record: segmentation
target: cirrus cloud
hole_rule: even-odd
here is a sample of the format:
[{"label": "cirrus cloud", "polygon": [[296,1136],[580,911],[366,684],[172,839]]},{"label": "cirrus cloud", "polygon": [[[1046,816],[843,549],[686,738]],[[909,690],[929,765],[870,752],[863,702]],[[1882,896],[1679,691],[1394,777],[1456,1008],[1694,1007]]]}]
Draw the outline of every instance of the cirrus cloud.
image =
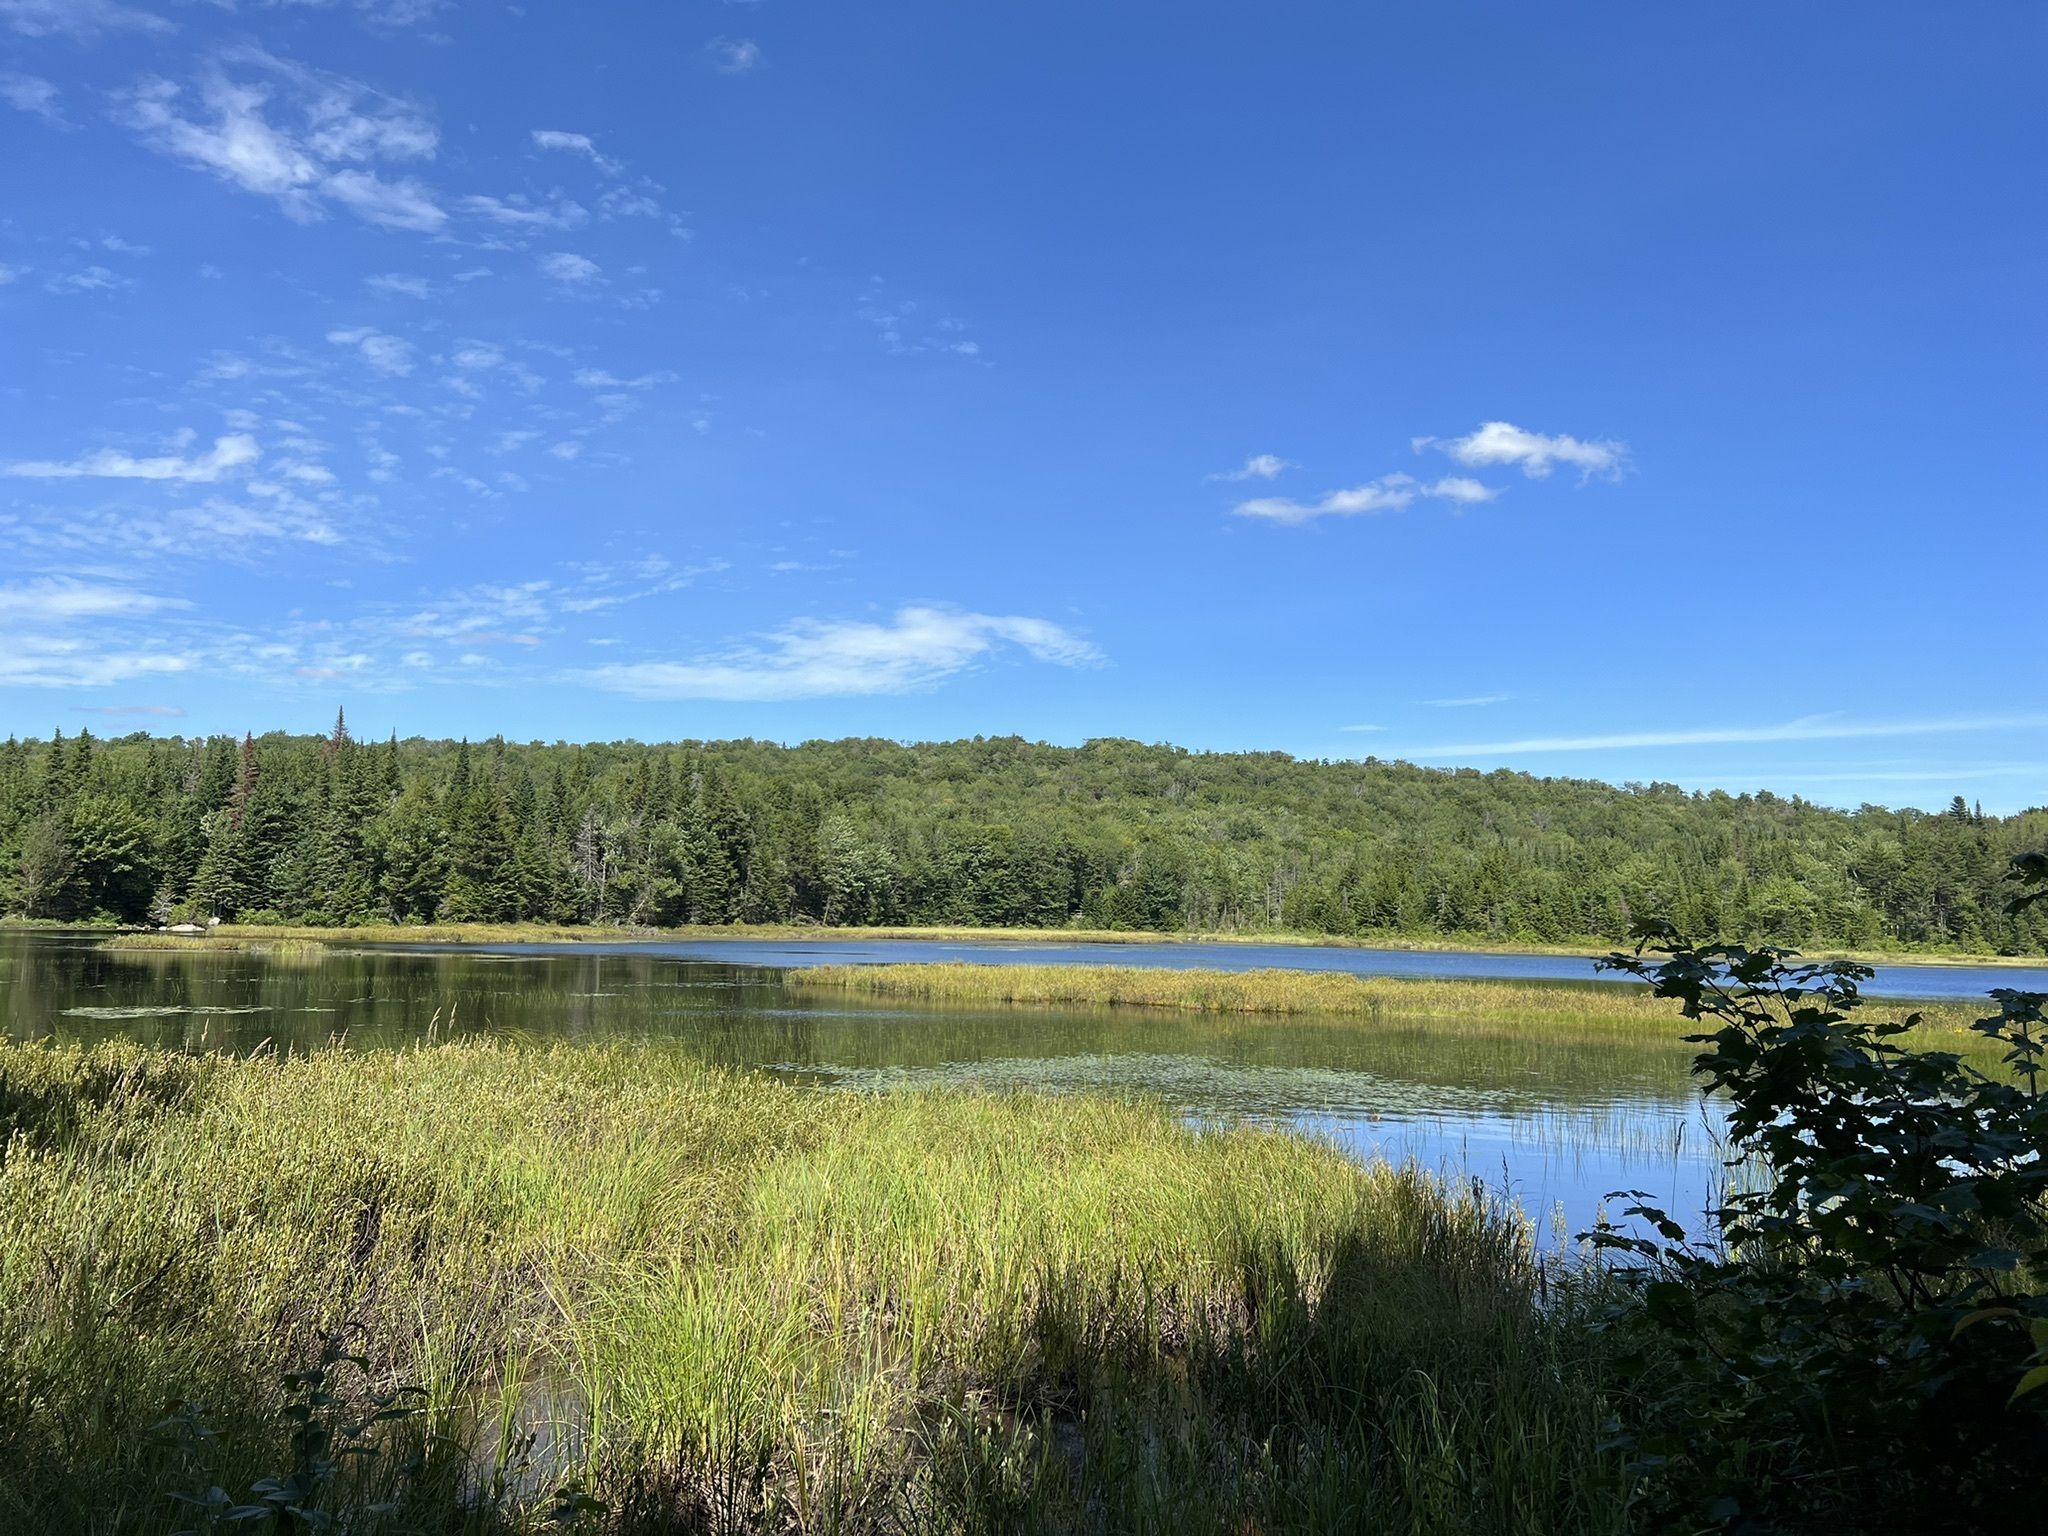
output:
[{"label": "cirrus cloud", "polygon": [[388,179],[367,167],[373,162],[432,159],[439,133],[422,111],[350,79],[325,75],[251,47],[226,52],[203,69],[192,88],[152,75],[118,97],[114,116],[158,152],[209,172],[238,189],[275,200],[289,218],[306,224],[324,218],[331,203],[347,209],[366,222],[390,229],[434,233],[447,221],[432,192],[411,178]]},{"label": "cirrus cloud", "polygon": [[208,453],[190,457],[174,454],[139,457],[117,449],[102,449],[70,461],[16,461],[3,466],[6,475],[38,479],[103,478],[208,483],[216,482],[234,470],[255,463],[261,455],[255,439],[248,434],[232,434],[217,438]]},{"label": "cirrus cloud", "polygon": [[1049,620],[1029,616],[991,615],[927,606],[907,606],[888,621],[799,619],[753,644],[697,659],[614,664],[580,671],[575,679],[608,691],[651,700],[694,699],[751,703],[919,692],[979,664],[1005,649],[1014,649],[1034,660],[1072,668],[1100,664],[1102,654],[1091,644]]}]

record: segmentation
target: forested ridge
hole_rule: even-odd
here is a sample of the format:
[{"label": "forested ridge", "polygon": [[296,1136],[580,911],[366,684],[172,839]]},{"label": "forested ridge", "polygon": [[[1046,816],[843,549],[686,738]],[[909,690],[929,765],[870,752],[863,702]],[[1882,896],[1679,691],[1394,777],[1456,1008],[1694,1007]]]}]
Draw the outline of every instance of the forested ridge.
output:
[{"label": "forested ridge", "polygon": [[1619,940],[1637,918],[1665,917],[1689,931],[1795,944],[2038,952],[2048,946],[2048,910],[2004,911],[2009,857],[2048,842],[2048,810],[1987,818],[1958,799],[1948,811],[1835,810],[1788,798],[1362,762],[1301,761],[1282,754],[1205,754],[1111,738],[1068,749],[1003,737],[911,746],[888,741],[551,744],[355,741],[341,721],[329,736],[94,739],[90,734],[0,744],[0,895],[9,914],[52,919],[447,922],[936,924],[1309,933],[1540,941]]}]

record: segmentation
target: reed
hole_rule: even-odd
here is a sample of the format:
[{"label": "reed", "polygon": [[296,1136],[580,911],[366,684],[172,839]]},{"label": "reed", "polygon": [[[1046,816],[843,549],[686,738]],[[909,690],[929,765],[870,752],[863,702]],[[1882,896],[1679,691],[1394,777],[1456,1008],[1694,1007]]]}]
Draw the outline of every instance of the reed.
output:
[{"label": "reed", "polygon": [[106,952],[221,952],[252,953],[277,956],[318,954],[326,948],[323,940],[306,936],[279,934],[259,937],[252,933],[224,933],[216,932],[189,935],[157,932],[126,933],[98,941],[95,947]]},{"label": "reed", "polygon": [[[872,996],[953,1004],[1130,1007],[1248,1015],[1320,1016],[1354,1020],[1455,1018],[1480,1022],[1627,1026],[1675,1038],[1686,1030],[1670,1003],[1657,1001],[1640,985],[1354,976],[1342,973],[1267,969],[1244,971],[1079,965],[1022,965],[945,962],[807,967],[785,972],[784,985],[799,991],[841,991]],[[1986,1010],[1981,1003],[1914,1004],[1932,1030],[1960,1031]]]},{"label": "reed", "polygon": [[[0,1050],[0,1530],[161,1533],[201,1524],[174,1496],[244,1498],[257,1478],[304,1474],[336,1529],[454,1531],[1309,1530],[1619,1531],[1627,1492],[1599,1442],[1604,1406],[1589,1336],[1540,1300],[1544,1279],[1518,1217],[1410,1171],[1361,1166],[1314,1141],[1247,1129],[1198,1129],[1147,1103],[966,1092],[823,1094],[708,1069],[669,1049],[461,1044],[394,1053],[198,1058],[131,1047]],[[321,1478],[288,1414],[296,1404],[348,1448]],[[377,1406],[415,1402],[423,1412],[367,1424]]]}]

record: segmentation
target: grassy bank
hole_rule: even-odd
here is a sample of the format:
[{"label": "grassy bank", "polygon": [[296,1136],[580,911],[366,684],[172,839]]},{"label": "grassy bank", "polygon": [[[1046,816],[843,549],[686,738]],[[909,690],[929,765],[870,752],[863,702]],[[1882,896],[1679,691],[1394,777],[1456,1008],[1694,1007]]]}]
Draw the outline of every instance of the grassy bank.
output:
[{"label": "grassy bank", "polygon": [[[1424,937],[1396,935],[1334,936],[1302,933],[1150,931],[1067,928],[982,928],[958,926],[844,927],[803,924],[730,924],[664,928],[555,924],[391,923],[332,927],[301,925],[222,925],[214,934],[244,938],[287,936],[338,942],[421,943],[616,942],[638,940],[863,940],[896,939],[967,942],[1146,944],[1238,944],[1379,949],[1415,953],[1469,952],[1595,957],[1618,947],[1616,941],[1593,936],[1561,944],[1500,940],[1480,936]],[[2007,956],[1949,950],[1868,950],[1818,949],[1804,953],[1809,960],[1840,959],[1872,964],[1962,964],[1988,966],[2040,966],[2048,963],[2048,955]],[[0,928],[61,929],[78,925],[0,917]]]},{"label": "grassy bank", "polygon": [[[785,973],[786,987],[955,1004],[1138,1007],[1249,1015],[1317,1015],[1353,1020],[1452,1018],[1503,1023],[1617,1025],[1677,1036],[1687,1031],[1669,1002],[1660,1002],[1636,985],[1372,977],[1272,969],[1237,972],[1081,965],[997,965],[954,963],[815,966]],[[1961,1030],[1986,1011],[1987,1003],[1917,1004],[1932,1029]]]},{"label": "grassy bank", "polygon": [[[1110,1101],[968,1094],[831,1095],[713,1072],[661,1049],[460,1047],[390,1054],[238,1059],[116,1049],[0,1051],[0,1530],[155,1532],[204,1525],[176,1496],[260,1499],[260,1479],[296,1477],[349,1531],[692,1530],[1614,1531],[1622,1493],[1598,1442],[1602,1410],[1574,1333],[1536,1306],[1540,1278],[1519,1226],[1410,1174],[1362,1167],[1315,1143],[1254,1131],[1197,1133],[1162,1110]],[[294,1426],[309,1421],[363,1454],[333,1454]],[[321,1363],[318,1381],[280,1385],[280,1373]],[[379,1403],[423,1412],[364,1425]]]}]

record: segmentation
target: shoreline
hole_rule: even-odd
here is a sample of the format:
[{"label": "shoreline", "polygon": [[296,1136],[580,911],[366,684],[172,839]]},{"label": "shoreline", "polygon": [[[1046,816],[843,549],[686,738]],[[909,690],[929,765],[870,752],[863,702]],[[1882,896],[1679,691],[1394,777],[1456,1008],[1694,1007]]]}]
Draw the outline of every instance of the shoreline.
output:
[{"label": "shoreline", "polygon": [[[1480,938],[1422,938],[1391,936],[1319,936],[1294,933],[1212,933],[1124,930],[887,926],[861,927],[784,924],[697,925],[669,928],[587,925],[442,923],[342,926],[224,924],[192,939],[214,937],[250,941],[311,940],[328,943],[390,943],[447,944],[802,941],[819,942],[908,941],[1031,945],[1066,944],[1320,948],[1417,954],[1456,953],[1597,959],[1627,945],[1594,939],[1568,944],[1521,943]],[[1818,949],[1796,951],[1803,961],[1895,966],[2018,968],[2048,966],[2048,955],[2016,956],[1948,951]],[[140,934],[168,936],[165,930],[86,926],[0,919],[0,931],[64,932],[113,938]]]}]

